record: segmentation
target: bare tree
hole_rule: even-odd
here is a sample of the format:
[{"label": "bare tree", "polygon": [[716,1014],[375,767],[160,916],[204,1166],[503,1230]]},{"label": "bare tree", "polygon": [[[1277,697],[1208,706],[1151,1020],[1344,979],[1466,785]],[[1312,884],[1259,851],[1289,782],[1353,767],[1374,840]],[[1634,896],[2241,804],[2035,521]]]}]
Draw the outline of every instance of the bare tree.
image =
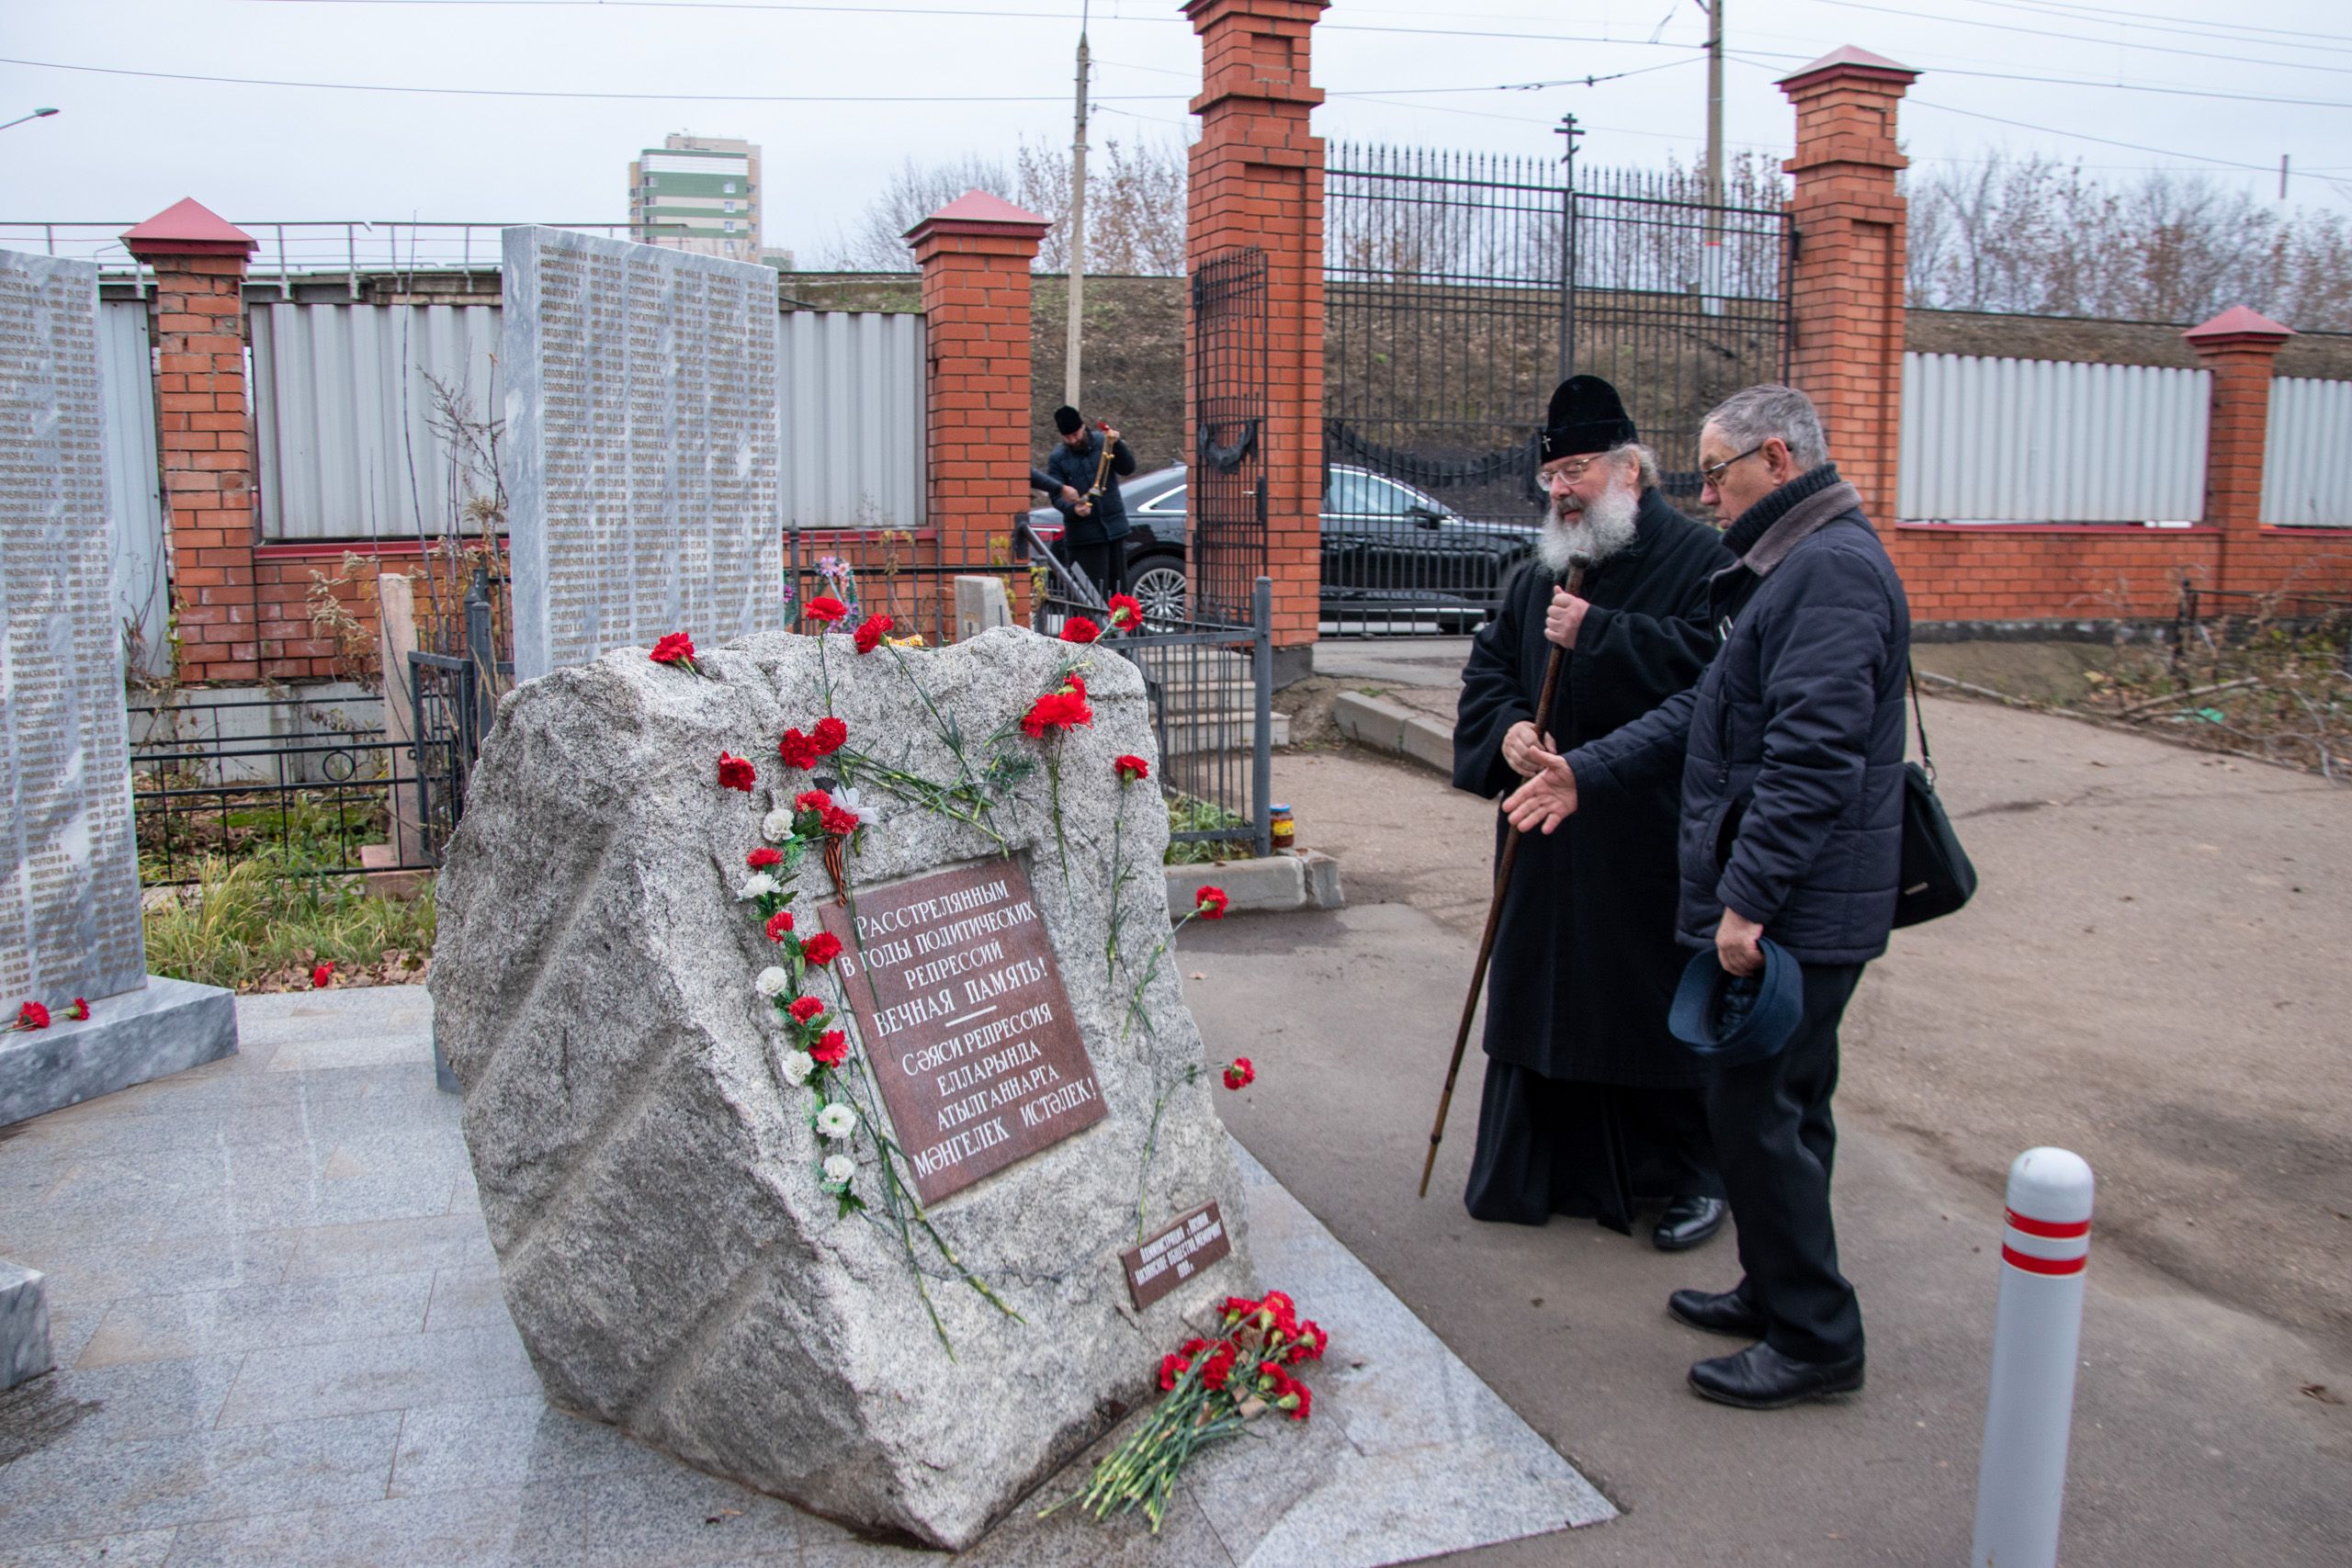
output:
[{"label": "bare tree", "polygon": [[1018,187],[1002,161],[970,153],[963,157],[933,164],[918,164],[911,157],[871,201],[854,230],[838,234],[828,258],[834,268],[849,271],[904,272],[912,269],[911,253],[902,236],[923,219],[972,189],[981,189],[1008,200],[1018,200]]},{"label": "bare tree", "polygon": [[[1130,143],[1110,137],[1089,165],[1087,261],[1089,275],[1175,275],[1184,271],[1188,157],[1182,144],[1161,140]],[[1021,205],[1052,220],[1036,264],[1040,271],[1057,272],[1068,269],[1071,160],[1068,147],[1023,142],[1017,157]]]}]

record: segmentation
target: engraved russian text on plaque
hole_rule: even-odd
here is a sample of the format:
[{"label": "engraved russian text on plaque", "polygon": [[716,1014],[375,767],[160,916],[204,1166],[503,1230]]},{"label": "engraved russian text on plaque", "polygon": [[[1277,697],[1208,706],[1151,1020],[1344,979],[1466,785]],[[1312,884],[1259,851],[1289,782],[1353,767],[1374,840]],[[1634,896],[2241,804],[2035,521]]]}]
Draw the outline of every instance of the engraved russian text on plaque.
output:
[{"label": "engraved russian text on plaque", "polygon": [[684,628],[709,646],[783,625],[779,370],[781,323],[773,269],[553,229],[514,228],[504,231],[504,412],[517,678],[527,679]]},{"label": "engraved russian text on plaque", "polygon": [[141,987],[145,975],[123,690],[123,651],[113,611],[112,546],[97,321],[97,267],[85,263],[0,251],[0,1005],[30,998],[61,1005],[76,995],[96,1000]]},{"label": "engraved russian text on plaque", "polygon": [[1148,1308],[1192,1276],[1231,1254],[1231,1246],[1217,1202],[1213,1200],[1183,1214],[1120,1256],[1132,1303],[1138,1311]]},{"label": "engraved russian text on plaque", "polygon": [[899,1141],[910,1159],[919,1198],[929,1204],[1102,1120],[1107,1113],[1026,874],[1018,862],[1001,859],[856,891],[855,910],[830,902],[820,910],[823,925],[844,943],[840,977]]}]

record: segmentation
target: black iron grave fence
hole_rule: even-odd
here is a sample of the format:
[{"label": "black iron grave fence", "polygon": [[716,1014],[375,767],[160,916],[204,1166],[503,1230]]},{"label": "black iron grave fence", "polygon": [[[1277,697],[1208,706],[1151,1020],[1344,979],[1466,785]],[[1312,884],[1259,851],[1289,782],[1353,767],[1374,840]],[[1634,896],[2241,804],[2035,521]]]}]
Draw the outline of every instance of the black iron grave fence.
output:
[{"label": "black iron grave fence", "polygon": [[1789,228],[1772,176],[1758,164],[1740,169],[1724,201],[1708,203],[1692,171],[1578,171],[1574,158],[1508,157],[1334,142],[1326,160],[1324,604],[1325,632],[1462,630],[1493,609],[1509,573],[1530,554],[1542,511],[1536,437],[1551,389],[1571,373],[1599,374],[1617,386],[1675,501],[1696,504],[1698,425],[1708,409],[1738,387],[1781,378],[1787,362]]}]

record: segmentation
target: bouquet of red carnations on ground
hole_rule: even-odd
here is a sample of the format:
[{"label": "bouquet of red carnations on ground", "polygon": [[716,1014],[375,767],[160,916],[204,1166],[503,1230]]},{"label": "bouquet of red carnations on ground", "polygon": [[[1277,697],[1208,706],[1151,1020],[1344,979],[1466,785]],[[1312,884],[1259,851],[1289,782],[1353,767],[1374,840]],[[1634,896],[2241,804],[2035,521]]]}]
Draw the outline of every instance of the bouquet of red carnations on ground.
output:
[{"label": "bouquet of red carnations on ground", "polygon": [[1204,1447],[1239,1433],[1250,1420],[1271,1410],[1305,1422],[1312,1410],[1312,1393],[1288,1369],[1323,1357],[1329,1337],[1316,1323],[1297,1318],[1292,1299],[1278,1290],[1257,1301],[1229,1296],[1222,1306],[1222,1332],[1216,1340],[1193,1337],[1162,1360],[1159,1381],[1165,1396],[1133,1435],[1097,1464],[1086,1488],[1042,1510],[1046,1515],[1074,1502],[1099,1520],[1142,1506],[1155,1534],[1163,1521],[1182,1469]]}]

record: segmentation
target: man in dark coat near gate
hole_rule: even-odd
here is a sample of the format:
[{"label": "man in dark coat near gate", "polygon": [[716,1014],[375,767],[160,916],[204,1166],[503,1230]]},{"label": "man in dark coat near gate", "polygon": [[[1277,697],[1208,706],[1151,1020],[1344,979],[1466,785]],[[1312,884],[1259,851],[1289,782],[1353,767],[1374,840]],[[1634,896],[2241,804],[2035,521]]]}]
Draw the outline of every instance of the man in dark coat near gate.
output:
[{"label": "man in dark coat near gate", "polygon": [[[1725,1211],[1707,1132],[1698,1061],[1667,1032],[1668,1009],[1685,958],[1674,941],[1678,798],[1668,780],[1571,819],[1560,833],[1523,838],[1497,930],[1486,1003],[1487,1069],[1467,1207],[1475,1218],[1542,1225],[1556,1212],[1631,1234],[1637,1205],[1664,1201],[1652,1240],[1668,1251],[1698,1246],[1721,1229]],[[1692,684],[1716,649],[1707,615],[1709,577],[1735,561],[1714,530],[1681,515],[1657,490],[1655,462],[1609,382],[1577,375],[1555,391],[1543,436],[1541,473],[1552,499],[1537,556],[1510,585],[1498,615],[1473,640],[1455,730],[1453,784],[1495,798],[1535,773],[1534,748],[1563,751],[1611,733]],[[1566,659],[1551,714],[1535,711],[1554,648]]]}]

